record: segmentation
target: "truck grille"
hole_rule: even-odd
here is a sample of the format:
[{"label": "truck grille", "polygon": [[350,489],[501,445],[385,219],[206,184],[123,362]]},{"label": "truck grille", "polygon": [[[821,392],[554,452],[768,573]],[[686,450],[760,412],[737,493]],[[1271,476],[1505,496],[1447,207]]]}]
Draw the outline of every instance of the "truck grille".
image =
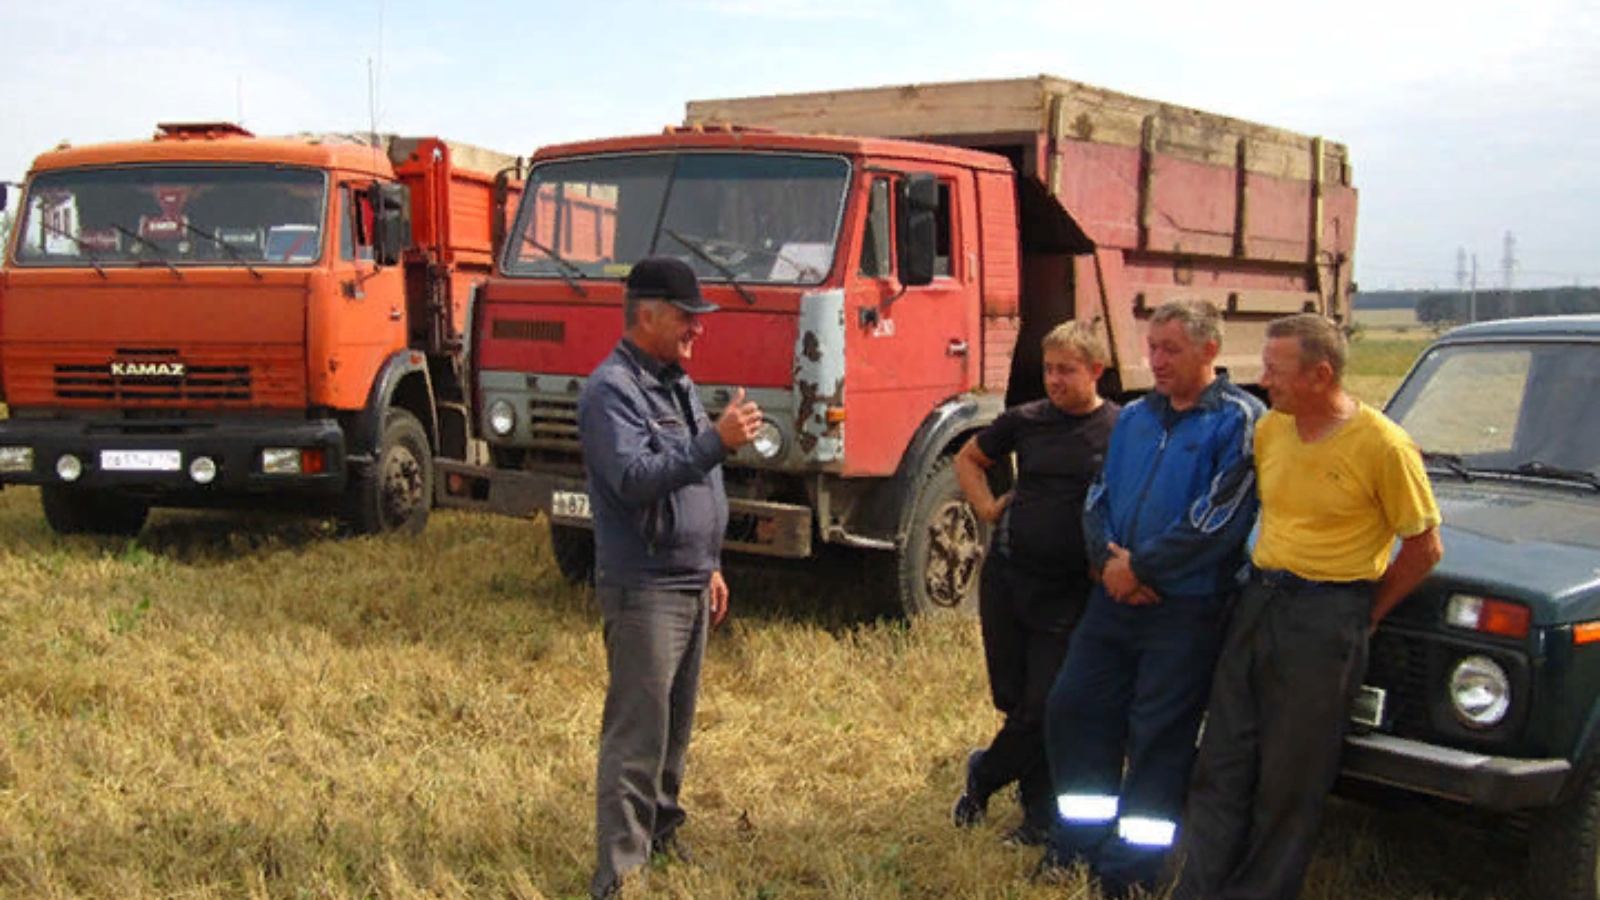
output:
[{"label": "truck grille", "polygon": [[249,401],[253,399],[252,371],[250,365],[187,365],[184,377],[168,379],[118,377],[109,373],[105,365],[58,365],[54,367],[55,397],[65,400],[89,400],[119,402],[161,401]]},{"label": "truck grille", "polygon": [[559,451],[574,454],[580,453],[580,442],[578,433],[576,400],[536,398],[530,401],[529,416],[531,436],[531,446],[538,449]]}]

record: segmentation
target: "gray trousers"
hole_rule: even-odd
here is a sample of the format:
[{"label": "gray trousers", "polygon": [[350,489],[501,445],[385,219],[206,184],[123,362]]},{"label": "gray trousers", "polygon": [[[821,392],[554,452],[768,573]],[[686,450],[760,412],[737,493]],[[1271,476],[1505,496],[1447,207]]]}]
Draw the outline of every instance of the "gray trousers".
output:
[{"label": "gray trousers", "polygon": [[686,818],[679,800],[709,622],[709,592],[601,586],[598,590],[603,616],[609,683],[603,714],[597,776],[597,862],[590,893],[599,897],[622,876],[648,862],[651,841],[671,834]]},{"label": "gray trousers", "polygon": [[1183,841],[1185,864],[1174,898],[1181,900],[1295,900],[1314,852],[1325,800],[1336,779],[1351,707],[1367,665],[1368,631],[1376,582],[1310,582],[1282,572],[1255,572],[1237,605],[1212,688],[1209,714],[1189,795]]}]

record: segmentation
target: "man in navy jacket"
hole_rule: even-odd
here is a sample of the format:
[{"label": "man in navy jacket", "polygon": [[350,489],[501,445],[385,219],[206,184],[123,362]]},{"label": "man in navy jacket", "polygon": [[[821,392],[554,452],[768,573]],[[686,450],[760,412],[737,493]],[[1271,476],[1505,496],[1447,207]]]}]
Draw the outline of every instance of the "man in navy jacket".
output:
[{"label": "man in navy jacket", "polygon": [[596,533],[596,592],[602,609],[609,682],[603,713],[597,776],[597,866],[590,886],[593,898],[616,898],[654,853],[685,858],[688,852],[676,835],[687,817],[679,802],[708,629],[726,614],[729,596],[719,561],[728,512],[720,467],[730,453],[753,439],[763,421],[759,409],[739,390],[713,424],[684,368],[704,327],[699,317],[719,308],[703,298],[693,271],[678,258],[646,258],[633,266],[626,283],[623,338],[591,375],[578,400],[578,420]]},{"label": "man in navy jacket", "polygon": [[1221,339],[1221,314],[1208,302],[1173,302],[1160,307],[1149,319],[1148,348],[1155,390],[1125,408],[1112,434],[1103,473],[1089,491],[1084,518],[1086,550],[1099,580],[1052,689],[1047,708],[1047,746],[1059,814],[1040,873],[1051,877],[1073,862],[1087,861],[1107,897],[1124,896],[1135,888],[1152,888],[1175,839],[1199,728],[1220,645],[1226,611],[1245,560],[1244,546],[1257,514],[1252,453],[1253,427],[1265,407],[1214,369]]}]

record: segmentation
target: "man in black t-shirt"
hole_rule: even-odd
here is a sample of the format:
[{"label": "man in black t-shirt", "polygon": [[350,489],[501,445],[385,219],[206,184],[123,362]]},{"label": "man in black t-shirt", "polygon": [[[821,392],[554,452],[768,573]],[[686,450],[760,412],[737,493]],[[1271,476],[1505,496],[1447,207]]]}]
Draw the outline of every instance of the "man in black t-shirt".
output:
[{"label": "man in black t-shirt", "polygon": [[[1120,407],[1099,397],[1095,386],[1109,361],[1107,346],[1088,323],[1071,322],[1057,327],[1043,339],[1046,398],[1009,409],[961,448],[954,463],[963,492],[980,516],[996,525],[980,586],[980,619],[993,701],[1006,720],[988,749],[973,751],[967,762],[965,788],[952,813],[957,826],[970,826],[983,820],[989,796],[1014,781],[1020,785],[1024,823],[1008,835],[1007,841],[1034,846],[1046,842],[1056,807],[1046,756],[1043,729],[1046,700],[1091,587],[1082,532],[1082,516],[1088,488],[1099,470]],[[1012,491],[996,499],[989,486],[985,470],[1015,451],[1017,478]]]}]

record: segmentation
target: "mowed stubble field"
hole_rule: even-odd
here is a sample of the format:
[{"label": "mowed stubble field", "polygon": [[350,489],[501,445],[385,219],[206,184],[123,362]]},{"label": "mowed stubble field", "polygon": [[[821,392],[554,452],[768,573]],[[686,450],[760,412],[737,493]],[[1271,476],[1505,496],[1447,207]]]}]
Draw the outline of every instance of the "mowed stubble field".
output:
[{"label": "mowed stubble field", "polygon": [[[559,580],[541,523],[438,513],[421,539],[335,539],[325,522],[162,512],[137,542],[55,538],[44,525],[33,490],[5,490],[0,507],[0,896],[23,898],[562,898],[583,896],[591,860],[593,762],[605,679],[598,615],[590,592]],[[993,733],[975,622],[895,620],[884,598],[863,596],[849,579],[820,584],[769,566],[734,572],[734,615],[712,638],[686,794],[698,867],[671,866],[651,874],[650,895],[673,898],[1091,898],[1090,887],[1044,888],[1027,880],[1038,853],[1002,848],[998,836],[1018,818],[1009,799],[995,798],[991,825],[959,833],[948,824],[965,753]],[[1385,814],[1336,803],[1306,896],[1317,899],[1519,898],[1520,858],[1498,836],[1416,810]],[[1393,382],[1420,342],[1362,341],[1356,375]]]}]

